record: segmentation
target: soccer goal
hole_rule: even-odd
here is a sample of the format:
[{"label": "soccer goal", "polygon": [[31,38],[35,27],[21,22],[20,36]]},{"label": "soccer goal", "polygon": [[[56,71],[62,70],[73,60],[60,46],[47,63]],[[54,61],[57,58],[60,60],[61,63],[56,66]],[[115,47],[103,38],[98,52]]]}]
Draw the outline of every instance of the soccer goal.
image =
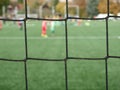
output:
[{"label": "soccer goal", "polygon": [[67,6],[68,10],[68,14],[67,12],[66,9],[67,10],[65,5],[64,10],[65,11],[64,14],[65,18],[66,17],[67,13],[70,18],[71,16],[74,17],[79,17],[79,15],[80,11],[79,13],[80,10],[78,5],[69,5]]}]

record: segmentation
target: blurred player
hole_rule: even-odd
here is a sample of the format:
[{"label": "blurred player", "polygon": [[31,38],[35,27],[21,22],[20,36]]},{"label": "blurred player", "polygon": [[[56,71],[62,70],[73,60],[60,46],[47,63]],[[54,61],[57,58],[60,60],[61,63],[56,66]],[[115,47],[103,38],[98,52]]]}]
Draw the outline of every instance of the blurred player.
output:
[{"label": "blurred player", "polygon": [[[17,23],[20,30],[23,30],[23,21],[18,21]],[[22,20],[22,18],[19,19]]]},{"label": "blurred player", "polygon": [[86,27],[87,26],[90,26],[90,20],[89,20],[85,22]]},{"label": "blurred player", "polygon": [[44,37],[48,37],[47,34],[47,22],[48,21],[44,20],[42,22],[42,29],[41,36]]},{"label": "blurred player", "polygon": [[77,25],[80,26],[82,22],[82,20],[78,19],[77,21]]},{"label": "blurred player", "polygon": [[0,22],[0,30],[2,30],[2,25],[3,27],[2,21],[1,19]]},{"label": "blurred player", "polygon": [[[51,21],[51,25],[50,29],[52,33],[53,35],[55,31],[55,24],[56,22],[55,21]],[[53,19],[56,19],[54,15]]]}]

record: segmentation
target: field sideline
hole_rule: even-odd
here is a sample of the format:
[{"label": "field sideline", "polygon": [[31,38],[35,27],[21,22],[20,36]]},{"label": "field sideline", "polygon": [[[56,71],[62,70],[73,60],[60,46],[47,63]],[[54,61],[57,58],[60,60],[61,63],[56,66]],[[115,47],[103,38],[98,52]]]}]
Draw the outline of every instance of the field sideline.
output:
[{"label": "field sideline", "polygon": [[[106,23],[103,19],[103,21],[83,21],[80,26],[77,26],[76,23],[70,22],[68,22],[68,28],[67,32],[68,36],[68,56],[71,57],[75,57],[80,58],[78,57],[87,58],[102,58],[106,56]],[[64,21],[61,25],[57,25],[56,24],[54,36],[50,30],[50,26],[48,26],[47,30],[48,38],[45,38],[41,37],[41,21],[30,21],[30,19],[27,23],[27,39],[28,57],[31,58],[60,59],[64,59],[66,56],[66,43],[65,32]],[[67,64],[68,80],[68,84],[69,90],[106,90],[105,81],[105,61],[103,60],[90,61],[86,60],[74,60],[68,59]],[[27,63],[28,82],[28,86],[29,90],[66,90],[65,87],[65,72],[64,67],[65,69],[64,63],[63,61],[59,62],[53,61],[54,62],[48,61],[49,62],[44,61],[28,60]],[[19,60],[21,60],[25,58],[25,39],[24,34],[25,36],[24,30],[20,30],[14,22],[7,22],[4,25],[2,30],[0,30],[0,58]],[[24,67],[24,62],[10,62],[0,61],[0,90],[25,90]],[[110,19],[108,27],[109,31],[109,55],[112,56],[120,56],[120,20],[112,21]],[[109,90],[119,90],[120,86],[120,68],[119,70],[120,63],[120,59],[116,58],[109,58],[108,61],[108,80]],[[85,24],[86,22],[90,23],[90,26],[86,26]]]}]

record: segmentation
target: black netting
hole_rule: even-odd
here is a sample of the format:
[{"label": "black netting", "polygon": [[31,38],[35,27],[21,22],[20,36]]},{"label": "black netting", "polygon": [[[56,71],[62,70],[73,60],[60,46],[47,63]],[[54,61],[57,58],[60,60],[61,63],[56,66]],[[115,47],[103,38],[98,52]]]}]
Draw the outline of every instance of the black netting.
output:
[{"label": "black netting", "polygon": [[[29,90],[28,85],[29,87],[28,83],[29,79],[28,81],[28,75],[27,70],[28,72],[27,65],[28,61],[36,60],[39,61],[56,62],[64,62],[65,80],[64,78],[65,82],[65,87],[66,89],[64,90],[69,90],[68,81],[69,81],[68,76],[68,60],[89,60],[90,63],[91,61],[92,60],[102,60],[106,62],[104,62],[105,64],[105,76],[106,80],[105,78],[106,84],[105,82],[106,90],[110,90],[108,88],[109,83],[108,85],[108,76],[109,78],[108,71],[108,59],[113,58],[118,58],[119,60],[120,56],[115,56],[115,55],[113,56],[109,54],[109,49],[110,51],[109,44],[109,18],[111,17],[120,18],[119,16],[110,16],[109,13],[109,0],[107,0],[107,11],[108,9],[107,17],[103,18],[85,18],[69,17],[68,14],[68,0],[66,0],[66,17],[67,18],[63,19],[58,20],[60,19],[55,20],[51,19],[36,18],[32,18],[28,17],[27,8],[27,0],[25,0],[25,18],[21,20],[9,19],[2,19],[1,17],[1,20],[12,21],[23,21],[24,23],[24,36],[25,40],[24,38],[25,46],[25,56],[26,58],[22,60],[16,60],[6,59],[6,57],[4,58],[0,58],[1,61],[16,62],[24,62],[24,67],[25,83],[25,87],[26,85],[25,89],[28,90]],[[106,56],[102,58],[91,58],[81,57],[83,58],[77,57],[72,57],[68,55],[69,51],[68,44],[68,28],[67,23],[68,25],[68,19],[75,19],[90,20],[105,20],[106,24],[105,27],[106,25]],[[28,56],[28,52],[29,50],[28,46],[27,33],[27,20],[41,20],[56,21],[63,21],[66,23],[64,24],[65,30],[65,55],[64,59],[57,59],[41,58],[33,58]],[[2,82],[1,79],[0,81]],[[39,88],[38,90],[40,90]]]}]

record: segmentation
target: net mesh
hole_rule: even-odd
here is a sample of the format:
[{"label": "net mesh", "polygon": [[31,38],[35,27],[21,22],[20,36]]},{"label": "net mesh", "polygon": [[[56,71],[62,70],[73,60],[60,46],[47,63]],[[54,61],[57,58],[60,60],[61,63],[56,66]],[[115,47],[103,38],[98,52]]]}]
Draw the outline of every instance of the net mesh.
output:
[{"label": "net mesh", "polygon": [[[68,63],[68,59],[84,60],[90,60],[89,63],[92,60],[101,60],[105,61],[105,72],[106,80],[105,78],[106,84],[105,82],[106,90],[110,90],[108,88],[108,59],[111,58],[118,58],[119,60],[120,56],[113,56],[109,55],[109,30],[108,25],[109,25],[108,21],[109,23],[109,18],[111,17],[120,18],[119,16],[110,16],[109,11],[109,0],[107,0],[107,11],[108,9],[107,17],[103,18],[85,18],[73,17],[69,17],[68,14],[68,0],[66,0],[66,18],[64,19],[59,19],[55,20],[51,19],[35,18],[32,18],[28,17],[27,8],[27,0],[25,0],[25,18],[21,20],[11,19],[2,19],[0,20],[15,21],[23,21],[24,23],[24,34],[25,32],[24,36],[25,40],[24,39],[25,43],[25,56],[26,58],[22,60],[14,60],[2,58],[0,58],[0,60],[4,61],[15,62],[24,62],[24,66],[25,84],[26,88],[24,89],[29,90],[28,85],[28,81],[27,64],[28,60],[33,60],[44,61],[59,62],[59,61],[64,62],[65,79],[65,85],[66,89],[64,90],[69,90],[68,83],[69,79],[68,81],[68,66],[67,68]],[[28,55],[28,49],[29,51],[28,47],[27,32],[27,20],[41,20],[56,21],[64,21],[65,23],[65,39],[66,51],[65,49],[66,53],[65,51],[66,56],[65,54],[66,57],[63,59],[51,59],[45,58],[47,59],[35,58],[29,58]],[[106,56],[102,58],[83,58],[73,57],[69,57],[68,52],[69,54],[68,41],[68,19],[75,19],[90,20],[105,20],[106,24]]]}]

